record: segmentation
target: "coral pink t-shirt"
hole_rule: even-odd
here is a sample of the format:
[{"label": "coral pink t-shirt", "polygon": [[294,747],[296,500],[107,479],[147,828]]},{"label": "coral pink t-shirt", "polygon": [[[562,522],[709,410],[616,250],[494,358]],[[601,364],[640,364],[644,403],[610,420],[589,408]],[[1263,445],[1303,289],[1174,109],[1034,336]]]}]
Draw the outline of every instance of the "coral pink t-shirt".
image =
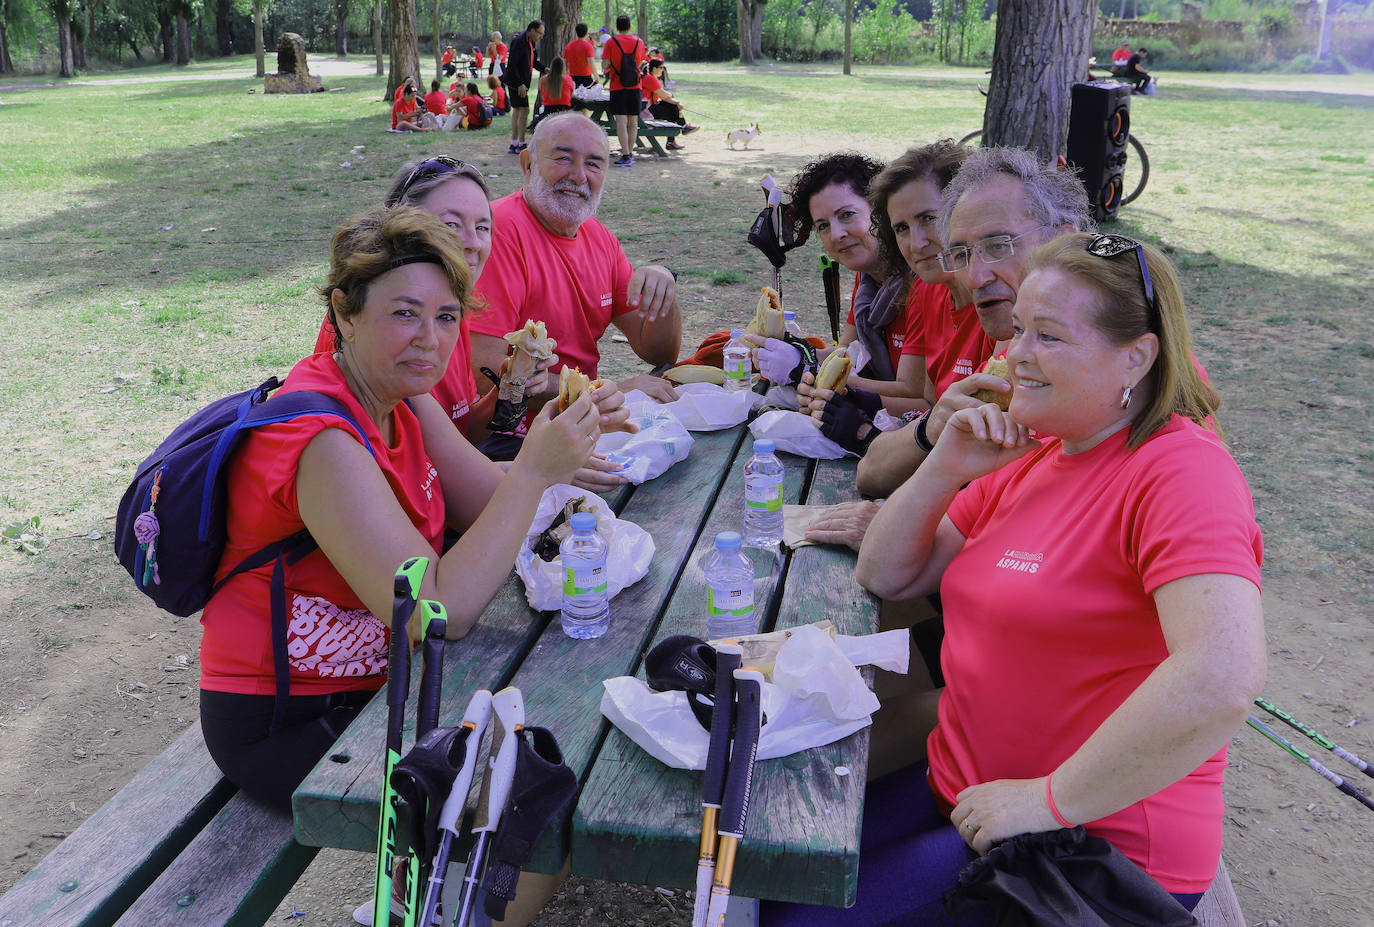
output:
[{"label": "coral pink t-shirt", "polygon": [[951,384],[973,374],[991,357],[996,342],[986,334],[972,302],[956,308],[948,288],[938,285],[926,285],[921,294],[925,352],[927,373],[934,387],[937,401]]},{"label": "coral pink t-shirt", "polygon": [[[1078,748],[1169,654],[1151,593],[1175,579],[1205,573],[1237,574],[1259,586],[1263,549],[1249,488],[1237,465],[1216,435],[1177,415],[1141,447],[1130,452],[1125,429],[1084,453],[1064,455],[1058,439],[964,488],[947,513],[966,541],[945,572],[941,585],[946,633],[941,660],[948,685],[939,703],[939,723],[928,741],[931,788],[950,807],[964,787],[997,779],[1047,776]],[[1222,837],[1225,746],[1188,776],[1141,801],[1085,827],[1107,839],[1172,893],[1205,892],[1216,874]]]},{"label": "coral pink t-shirt", "polygon": [[556,340],[560,364],[549,371],[556,375],[563,365],[575,366],[590,377],[596,378],[599,359],[598,341],[615,317],[633,310],[626,302],[627,288],[633,269],[618,240],[595,218],[588,219],[571,239],[547,230],[530,211],[521,190],[493,202],[494,233],[492,251],[475,289],[487,308],[472,316],[471,332],[500,337],[523,326],[529,320],[545,322],[548,334]]},{"label": "coral pink t-shirt", "polygon": [[592,61],[595,56],[595,47],[588,39],[574,39],[566,45],[563,53],[568,69],[567,74],[574,77],[582,76],[593,77]]},{"label": "coral pink t-shirt", "polygon": [[[285,569],[291,695],[379,689],[387,670],[388,623],[369,612],[322,552],[317,550]],[[229,460],[227,541],[217,574],[217,581],[249,555],[302,529],[296,482],[299,457],[310,441],[325,428],[340,428],[356,441],[356,434],[346,422],[331,416],[309,416],[252,430]],[[425,453],[419,422],[406,404],[395,407],[396,441],[389,446],[349,389],[332,354],[322,353],[305,358],[292,369],[279,393],[310,389],[341,400],[371,442],[379,467],[402,509],[438,555],[441,549],[445,524],[445,506],[436,471]],[[272,565],[233,577],[211,598],[202,615],[201,687],[210,691],[275,695],[269,589]]]},{"label": "coral pink t-shirt", "polygon": [[[893,371],[897,371],[901,357],[905,355],[922,355],[924,346],[922,316],[923,309],[915,303],[916,286],[921,282],[917,280],[908,290],[906,302],[902,310],[888,326],[884,334]],[[851,297],[851,306],[846,320],[849,325],[855,325],[855,316],[853,302],[858,290],[860,282],[857,275]]]},{"label": "coral pink t-shirt", "polygon": [[433,115],[440,116],[446,116],[448,112],[447,108],[448,96],[442,91],[437,90],[429,92],[425,95],[424,100],[425,107],[427,112]]},{"label": "coral pink t-shirt", "polygon": [[[471,364],[470,316],[464,313],[460,326],[460,333],[442,377],[431,393],[449,415],[458,431],[466,437],[470,437],[468,417],[471,406],[479,397]],[[331,353],[335,351],[335,332],[326,315],[321,326],[314,349],[316,353]]]}]

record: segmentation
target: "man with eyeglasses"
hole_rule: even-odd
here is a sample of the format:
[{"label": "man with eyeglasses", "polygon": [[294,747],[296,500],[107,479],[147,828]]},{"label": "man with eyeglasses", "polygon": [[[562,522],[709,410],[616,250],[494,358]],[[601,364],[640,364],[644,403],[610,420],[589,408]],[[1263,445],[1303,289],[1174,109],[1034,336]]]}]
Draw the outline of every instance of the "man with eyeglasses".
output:
[{"label": "man with eyeglasses", "polygon": [[[947,249],[938,256],[943,270],[955,274],[972,297],[975,313],[958,316],[946,342],[937,348],[930,346],[934,365],[969,374],[948,387],[930,411],[904,428],[877,436],[858,466],[858,488],[867,495],[886,496],[916,471],[954,411],[982,404],[972,394],[985,388],[1004,393],[1012,387],[1004,378],[975,372],[988,358],[1004,352],[1012,334],[1011,313],[1032,249],[1062,233],[1092,230],[1088,198],[1076,175],[1039,162],[1034,153],[1018,148],[983,148],[968,157],[944,192],[936,227]],[[995,343],[986,354],[988,341]]]},{"label": "man with eyeglasses", "polygon": [[[493,204],[494,229],[491,255],[476,287],[487,308],[471,316],[471,360],[479,384],[487,381],[479,374],[483,365],[497,371],[508,346],[502,336],[531,320],[544,322],[549,335],[555,339],[561,364],[573,366],[595,378],[600,358],[598,341],[612,324],[621,331],[638,357],[655,366],[675,362],[681,345],[681,320],[673,271],[659,265],[633,266],[616,237],[595,217],[610,159],[607,134],[582,113],[562,112],[542,120],[533,135],[531,147],[519,155],[525,186]],[[647,373],[619,382],[622,390],[639,389],[657,401],[668,402],[677,398],[669,382]]]}]

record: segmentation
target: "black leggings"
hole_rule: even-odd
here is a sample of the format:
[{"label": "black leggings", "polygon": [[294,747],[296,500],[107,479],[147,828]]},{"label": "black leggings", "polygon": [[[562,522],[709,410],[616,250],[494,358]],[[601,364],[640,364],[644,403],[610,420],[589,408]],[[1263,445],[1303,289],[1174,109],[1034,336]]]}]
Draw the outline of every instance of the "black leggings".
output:
[{"label": "black leggings", "polygon": [[249,795],[279,810],[290,811],[292,793],[374,695],[368,691],[289,697],[284,725],[276,734],[269,734],[276,697],[200,690],[200,711],[203,734],[209,753],[228,779]]}]

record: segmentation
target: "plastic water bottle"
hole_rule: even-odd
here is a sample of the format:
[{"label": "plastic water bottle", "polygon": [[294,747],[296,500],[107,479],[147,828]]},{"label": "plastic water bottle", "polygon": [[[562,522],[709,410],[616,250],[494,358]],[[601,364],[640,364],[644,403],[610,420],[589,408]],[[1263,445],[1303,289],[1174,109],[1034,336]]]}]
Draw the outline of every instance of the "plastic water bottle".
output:
[{"label": "plastic water bottle", "polygon": [[741,340],[744,333],[742,329],[731,330],[731,336],[723,352],[723,367],[725,374],[725,389],[732,393],[749,389],[751,376],[751,365],[749,347]]},{"label": "plastic water bottle", "polygon": [[560,557],[564,573],[562,604],[560,619],[563,632],[576,640],[601,637],[609,627],[607,543],[596,531],[596,515],[583,512],[574,514],[570,520],[572,531],[560,544]]},{"label": "plastic water bottle", "polygon": [[784,310],[784,326],[786,330],[794,336],[799,338],[803,336],[799,325],[796,320],[796,311]]},{"label": "plastic water bottle", "polygon": [[753,445],[753,455],[744,467],[746,500],[744,543],[751,547],[776,547],[781,543],[783,530],[782,489],[785,468],[774,453],[774,442],[769,439],[757,439]]},{"label": "plastic water bottle", "polygon": [[705,576],[708,587],[707,638],[712,639],[734,637],[753,633],[756,629],[754,614],[754,571],[751,563],[741,550],[742,538],[738,532],[722,532],[716,535],[714,552],[710,555],[705,565]]}]

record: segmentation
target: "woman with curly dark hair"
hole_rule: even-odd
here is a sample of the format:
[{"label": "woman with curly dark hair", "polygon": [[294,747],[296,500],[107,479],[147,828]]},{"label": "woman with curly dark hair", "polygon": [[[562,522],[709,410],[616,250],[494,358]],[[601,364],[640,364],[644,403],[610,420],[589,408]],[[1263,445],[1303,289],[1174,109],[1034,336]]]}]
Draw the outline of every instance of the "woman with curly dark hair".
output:
[{"label": "woman with curly dark hair", "polygon": [[[815,232],[828,256],[856,275],[849,317],[840,341],[841,345],[861,344],[869,357],[863,365],[857,365],[847,384],[872,395],[870,417],[888,396],[920,403],[924,394],[925,366],[923,357],[908,352],[915,347],[914,331],[904,303],[911,274],[899,254],[886,255],[873,231],[872,211],[868,199],[870,183],[885,169],[882,162],[856,152],[836,152],[811,161],[795,176],[789,188],[794,236],[800,244]],[[764,377],[775,383],[797,383],[805,412],[809,387],[798,348],[781,340],[754,338],[757,365]]]}]

